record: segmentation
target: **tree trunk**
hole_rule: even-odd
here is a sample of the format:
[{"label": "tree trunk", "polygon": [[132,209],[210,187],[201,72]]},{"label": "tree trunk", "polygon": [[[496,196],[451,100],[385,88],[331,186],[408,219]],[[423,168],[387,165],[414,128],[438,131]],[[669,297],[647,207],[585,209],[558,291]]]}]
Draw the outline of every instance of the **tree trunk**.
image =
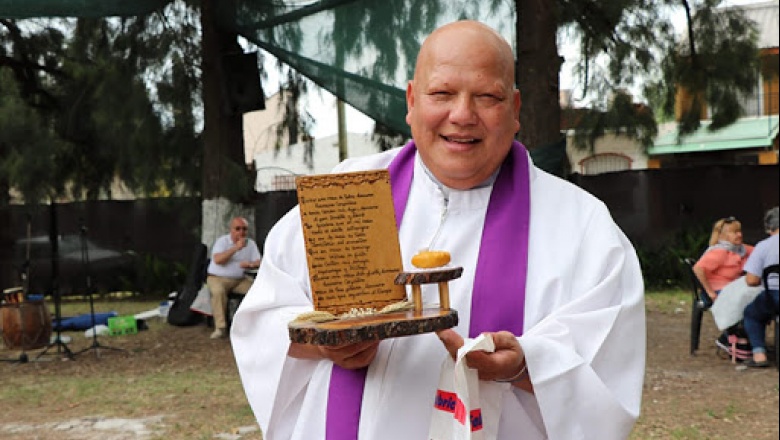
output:
[{"label": "tree trunk", "polygon": [[[10,195],[11,183],[7,173],[4,172],[0,177],[0,206],[6,206],[10,204],[11,199]],[[2,154],[2,157],[7,157],[10,153],[11,149],[5,145],[0,141],[0,154]],[[9,223],[2,223],[5,224],[11,224]]]},{"label": "tree trunk", "polygon": [[[203,134],[204,148],[202,196],[205,201],[223,196],[236,201],[246,198],[247,194],[236,194],[235,188],[247,188],[246,179],[248,178],[245,164],[241,113],[229,111],[230,105],[224,100],[228,99],[225,86],[227,82],[222,62],[223,55],[243,52],[237,41],[237,34],[219,29],[216,18],[219,0],[202,0],[201,7],[202,47],[202,91],[204,111],[204,125]],[[237,185],[235,179],[240,179]]]},{"label": "tree trunk", "polygon": [[515,0],[517,16],[516,23],[517,53],[516,82],[521,94],[522,105],[520,113],[520,124],[519,140],[530,149],[548,146],[560,141],[562,136],[560,130],[559,74],[562,61],[557,48],[557,30],[556,3],[548,0]]}]

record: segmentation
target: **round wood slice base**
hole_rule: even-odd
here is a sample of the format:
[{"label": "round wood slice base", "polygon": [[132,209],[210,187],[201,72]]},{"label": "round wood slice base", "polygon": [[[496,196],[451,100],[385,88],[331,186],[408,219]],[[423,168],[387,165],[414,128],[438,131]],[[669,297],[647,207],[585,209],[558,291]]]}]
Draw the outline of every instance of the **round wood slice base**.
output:
[{"label": "round wood slice base", "polygon": [[394,284],[409,284],[413,285],[426,284],[445,282],[458,278],[462,275],[463,269],[462,267],[452,267],[446,266],[444,267],[425,269],[418,269],[411,271],[398,273],[398,274],[394,280]]},{"label": "round wood slice base", "polygon": [[321,323],[303,322],[290,323],[288,327],[291,342],[330,346],[369,341],[428,333],[453,327],[457,325],[458,321],[457,311],[453,309],[427,308],[418,313],[414,311],[405,311],[355,318],[348,318]]}]

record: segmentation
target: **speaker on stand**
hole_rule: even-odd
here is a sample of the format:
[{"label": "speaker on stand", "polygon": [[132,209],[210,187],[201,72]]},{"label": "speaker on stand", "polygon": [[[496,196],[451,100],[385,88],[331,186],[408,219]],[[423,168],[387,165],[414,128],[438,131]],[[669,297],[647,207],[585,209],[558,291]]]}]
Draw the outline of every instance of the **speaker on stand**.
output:
[{"label": "speaker on stand", "polygon": [[223,55],[221,65],[223,72],[223,100],[225,113],[229,115],[240,115],[248,112],[265,109],[265,98],[260,79],[260,74],[257,62],[257,53],[240,53]]}]

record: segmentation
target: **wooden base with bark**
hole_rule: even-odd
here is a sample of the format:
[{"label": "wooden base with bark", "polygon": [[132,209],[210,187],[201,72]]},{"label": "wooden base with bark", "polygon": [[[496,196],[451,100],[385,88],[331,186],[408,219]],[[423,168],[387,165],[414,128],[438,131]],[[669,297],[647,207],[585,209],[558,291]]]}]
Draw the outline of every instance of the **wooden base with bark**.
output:
[{"label": "wooden base with bark", "polygon": [[332,346],[428,333],[451,328],[457,325],[458,321],[457,311],[452,309],[426,308],[418,312],[414,310],[372,315],[363,317],[347,318],[331,321],[318,323],[312,322],[294,322],[289,324],[289,334],[291,342]]},{"label": "wooden base with bark", "polygon": [[[323,322],[293,321],[288,325],[290,340],[297,343],[332,346],[428,333],[451,328],[457,325],[458,321],[457,311],[450,308],[449,299],[448,281],[458,278],[462,275],[463,267],[440,267],[428,269],[419,269],[412,272],[400,272],[394,280],[395,285],[411,285],[414,309],[410,310],[376,314],[359,317],[352,317]],[[439,307],[424,308],[422,303],[421,284],[438,284],[440,302]]]}]

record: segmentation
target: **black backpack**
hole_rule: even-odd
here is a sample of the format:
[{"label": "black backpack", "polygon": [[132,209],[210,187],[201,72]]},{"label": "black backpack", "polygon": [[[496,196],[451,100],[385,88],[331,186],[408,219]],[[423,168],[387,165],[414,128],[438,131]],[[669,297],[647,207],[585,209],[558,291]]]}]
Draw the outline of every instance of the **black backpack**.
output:
[{"label": "black backpack", "polygon": [[204,315],[191,311],[190,307],[195,299],[206,277],[207,248],[204,244],[199,243],[193,255],[187,278],[185,283],[177,293],[176,297],[170,307],[167,317],[167,322],[172,325],[179,326],[190,326],[199,324],[204,321]]}]

